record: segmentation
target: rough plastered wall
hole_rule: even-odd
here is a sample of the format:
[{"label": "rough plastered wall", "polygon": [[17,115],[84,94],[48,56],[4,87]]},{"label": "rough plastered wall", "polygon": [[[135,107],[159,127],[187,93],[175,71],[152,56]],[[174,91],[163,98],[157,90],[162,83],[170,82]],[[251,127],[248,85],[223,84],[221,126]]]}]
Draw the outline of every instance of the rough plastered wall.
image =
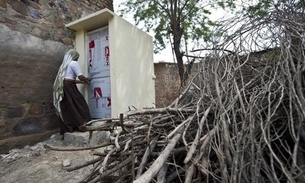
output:
[{"label": "rough plastered wall", "polygon": [[69,30],[63,25],[76,20],[84,16],[105,8],[113,10],[113,0],[0,0],[0,105],[0,153],[7,152],[9,149],[35,143],[49,137],[52,134],[58,131],[59,118],[55,114],[54,108],[52,102],[52,86],[65,51],[73,47],[74,33]]},{"label": "rough plastered wall", "polygon": [[166,107],[169,105],[178,97],[179,93],[180,85],[180,81],[177,68],[177,65],[174,63],[159,62],[154,64],[154,70],[156,78],[155,83],[156,103],[156,107]]}]

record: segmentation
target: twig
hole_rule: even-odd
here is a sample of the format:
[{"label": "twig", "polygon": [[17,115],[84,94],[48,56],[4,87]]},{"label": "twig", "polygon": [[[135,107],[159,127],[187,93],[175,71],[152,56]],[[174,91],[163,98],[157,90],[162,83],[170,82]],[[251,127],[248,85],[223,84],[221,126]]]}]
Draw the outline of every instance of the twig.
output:
[{"label": "twig", "polygon": [[107,170],[102,174],[101,175],[97,175],[94,179],[89,182],[90,183],[95,183],[99,181],[101,179],[114,172],[120,169],[131,162],[134,157],[130,156],[130,157],[126,159],[119,164],[115,167],[111,169]]},{"label": "twig", "polygon": [[112,145],[114,144],[110,143],[106,143],[106,144],[90,147],[76,147],[78,148],[70,147],[56,147],[51,145],[45,144],[44,147],[51,150],[60,151],[78,151],[89,150],[105,147]]},{"label": "twig", "polygon": [[169,143],[158,158],[157,158],[148,170],[133,182],[134,183],[149,183],[154,176],[155,176],[166,160],[175,146],[177,142],[180,138],[181,136],[181,132],[178,132],[171,140]]},{"label": "twig", "polygon": [[188,151],[188,152],[185,159],[184,160],[184,164],[187,164],[190,160],[192,157],[194,153],[197,148],[200,136],[201,136],[203,123],[206,121],[204,120],[206,120],[211,108],[211,106],[209,106],[206,110],[203,116],[200,121],[199,127],[197,131],[196,136],[189,150]]},{"label": "twig", "polygon": [[[131,132],[131,153],[132,157],[136,157],[135,156],[134,151],[134,145],[133,138],[134,134],[134,130],[132,127]],[[135,162],[134,158],[132,158],[132,169],[131,167],[132,175],[132,182],[135,178]]]},{"label": "twig", "polygon": [[120,146],[118,141],[119,137],[122,132],[123,131],[119,131],[117,134],[115,139],[115,143],[116,149],[120,149]]},{"label": "twig", "polygon": [[142,160],[138,168],[136,178],[139,178],[142,173],[147,162],[147,160],[150,154],[154,149],[154,148],[157,143],[159,136],[155,136],[157,137],[154,137],[150,143],[151,144],[147,147],[145,152],[142,158]]},{"label": "twig", "polygon": [[167,135],[166,139],[170,139],[173,135],[174,136],[175,133],[176,135],[177,131],[178,131],[186,124],[192,121],[195,116],[194,114],[193,116],[191,116],[176,127],[171,133]]},{"label": "twig", "polygon": [[99,171],[101,174],[106,170],[107,162],[112,154],[117,150],[115,148],[110,151],[108,153],[104,159],[102,163],[102,166]]},{"label": "twig", "polygon": [[165,183],[167,170],[168,170],[168,166],[165,162],[162,167],[161,167],[159,172],[158,173],[157,179],[157,183]]},{"label": "twig", "polygon": [[82,164],[76,165],[75,166],[63,167],[64,170],[69,171],[73,171],[84,167],[95,163],[101,160],[100,156],[99,158],[96,158],[92,160],[87,161]]},{"label": "twig", "polygon": [[131,111],[127,112],[127,116],[140,115],[157,114],[175,113],[190,113],[194,112],[194,109],[175,108],[161,108],[159,109],[149,109],[141,110]]}]

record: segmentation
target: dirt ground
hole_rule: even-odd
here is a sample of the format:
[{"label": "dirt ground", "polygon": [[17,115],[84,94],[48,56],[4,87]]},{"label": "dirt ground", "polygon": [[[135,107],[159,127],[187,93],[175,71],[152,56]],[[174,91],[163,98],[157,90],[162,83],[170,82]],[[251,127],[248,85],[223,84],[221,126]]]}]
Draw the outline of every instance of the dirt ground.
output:
[{"label": "dirt ground", "polygon": [[11,150],[8,154],[0,154],[0,182],[3,183],[75,183],[80,182],[83,178],[89,174],[92,167],[92,165],[81,169],[69,172],[63,169],[63,166],[73,166],[92,159],[95,158],[92,154],[91,150],[77,151],[56,151],[45,148],[45,144],[60,147],[73,147],[65,145],[59,134],[55,134],[45,141],[37,144],[33,146],[27,146],[22,149],[15,149]]}]

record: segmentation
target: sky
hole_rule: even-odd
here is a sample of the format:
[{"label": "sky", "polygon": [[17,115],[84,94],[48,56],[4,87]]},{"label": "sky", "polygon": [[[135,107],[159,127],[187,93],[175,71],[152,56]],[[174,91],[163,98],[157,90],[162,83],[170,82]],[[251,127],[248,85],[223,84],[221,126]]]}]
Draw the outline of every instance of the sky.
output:
[{"label": "sky", "polygon": [[[157,54],[154,54],[154,60],[155,64],[157,62],[163,61],[167,62],[171,62],[175,61],[173,59],[171,47],[172,46],[168,45],[167,46],[164,50]],[[124,0],[113,0],[114,12],[117,13],[118,7],[120,4],[121,3],[126,1]],[[122,17],[126,20],[133,24],[135,24],[132,18],[132,13],[130,16]]]},{"label": "sky", "polygon": [[[163,62],[161,61],[168,62],[174,62],[174,60],[172,52],[171,46],[170,44],[166,46],[166,48],[159,53],[158,54],[154,54],[154,62]],[[213,13],[212,14],[210,18],[213,20],[216,20],[224,16],[224,13],[221,11],[217,11]],[[127,1],[125,0],[113,0],[114,12],[118,14],[117,12],[118,8],[121,3]],[[130,16],[124,16],[123,18],[133,24],[135,24],[132,18],[132,14],[131,12]],[[139,28],[141,28],[140,26]]]}]

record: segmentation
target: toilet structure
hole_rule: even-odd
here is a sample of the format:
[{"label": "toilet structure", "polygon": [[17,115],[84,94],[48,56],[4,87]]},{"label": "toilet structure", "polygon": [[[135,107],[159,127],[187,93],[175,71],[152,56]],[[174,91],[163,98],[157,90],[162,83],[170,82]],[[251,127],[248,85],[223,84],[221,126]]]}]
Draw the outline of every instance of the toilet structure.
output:
[{"label": "toilet structure", "polygon": [[90,86],[78,86],[80,91],[85,97],[89,105],[92,118],[115,118],[131,109],[151,108],[155,107],[155,82],[153,56],[153,42],[151,36],[108,9],[104,9],[67,24],[66,27],[75,32],[75,48],[80,54],[79,63],[84,74],[92,79]]}]

